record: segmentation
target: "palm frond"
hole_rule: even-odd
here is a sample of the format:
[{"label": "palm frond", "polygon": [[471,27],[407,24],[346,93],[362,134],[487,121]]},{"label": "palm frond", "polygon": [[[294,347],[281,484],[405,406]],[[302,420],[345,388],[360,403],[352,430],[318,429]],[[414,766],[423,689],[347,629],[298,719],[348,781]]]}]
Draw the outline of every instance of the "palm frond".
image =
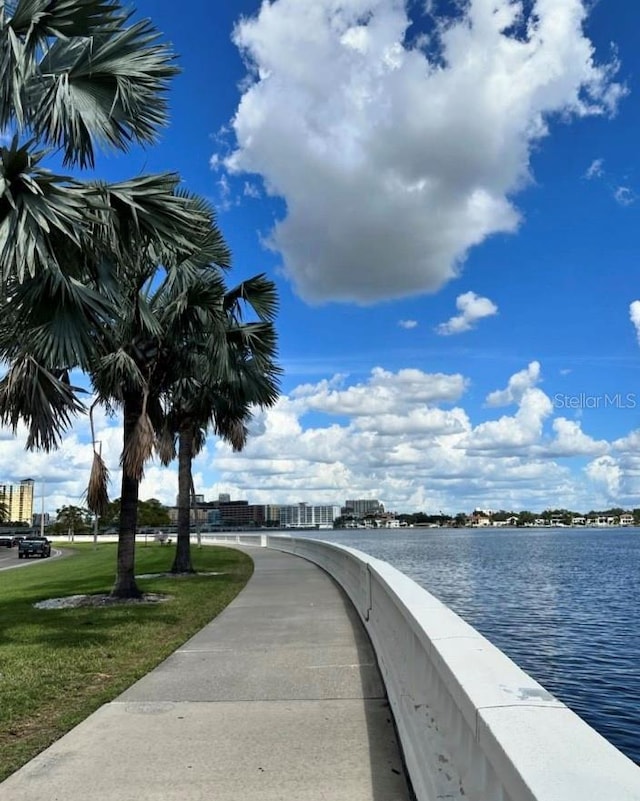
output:
[{"label": "palm frond", "polygon": [[165,306],[181,293],[186,291],[192,282],[200,280],[202,269],[200,265],[195,264],[187,258],[180,261],[174,264],[165,264],[165,272],[155,294],[155,303],[157,307],[161,307]]},{"label": "palm frond", "polygon": [[[137,295],[135,304],[136,326],[136,338],[141,342],[147,342],[150,340],[157,340],[162,336],[163,330],[162,322],[155,314],[149,299],[142,292]],[[155,341],[153,345],[157,348]]]},{"label": "palm frond", "polygon": [[177,457],[176,444],[176,436],[167,423],[161,429],[157,437],[155,447],[156,452],[163,466],[167,466]]},{"label": "palm frond", "polygon": [[126,392],[143,392],[146,387],[146,380],[135,360],[123,347],[115,351],[106,354],[94,364],[91,371],[93,383],[102,401],[113,399],[122,403]]},{"label": "palm frond", "polygon": [[32,142],[21,144],[15,136],[10,146],[0,147],[0,276],[3,282],[14,276],[21,281],[27,276],[35,276],[52,269],[60,271],[64,265],[66,274],[78,274],[80,264],[84,265],[83,246],[87,245],[88,225],[97,219],[94,204],[94,190],[82,184],[52,173],[38,166],[44,154],[34,150]]},{"label": "palm frond", "polygon": [[99,516],[103,516],[107,509],[109,502],[108,492],[109,476],[109,471],[101,455],[94,450],[92,466],[87,490],[86,494],[87,506],[93,513]]},{"label": "palm frond", "polygon": [[212,274],[208,275],[199,274],[192,276],[190,281],[184,281],[184,275],[179,280],[173,280],[173,274],[182,270],[171,271],[172,278],[165,282],[154,302],[166,330],[174,340],[184,339],[202,338],[202,331],[215,330],[219,336],[224,336],[225,317],[222,310],[224,286],[219,275]]},{"label": "palm frond", "polygon": [[246,444],[248,437],[248,429],[245,423],[246,420],[250,419],[250,415],[246,418],[225,417],[222,413],[218,413],[215,417],[214,422],[214,429],[216,434],[231,445],[234,452],[239,452],[243,450]]},{"label": "palm frond", "polygon": [[0,29],[0,129],[5,130],[9,129],[14,120],[21,128],[25,123],[25,110],[23,101],[24,83],[25,75],[28,69],[28,60],[23,41],[11,25],[7,24],[4,18],[4,8],[0,7],[2,14],[2,25]]},{"label": "palm frond", "polygon": [[231,266],[231,252],[216,222],[216,215],[214,207],[204,197],[179,189],[177,194],[185,199],[189,204],[195,216],[203,221],[196,244],[197,248],[189,260],[194,264],[200,266],[212,266],[227,271]]},{"label": "palm frond", "polygon": [[197,426],[193,431],[192,448],[192,453],[194,457],[202,452],[206,444],[206,430],[202,427]]},{"label": "palm frond", "polygon": [[152,457],[156,438],[155,431],[148,415],[144,409],[137,421],[136,425],[123,450],[121,464],[126,475],[138,481],[143,479],[145,463]]},{"label": "palm frond", "polygon": [[34,48],[36,42],[42,42],[48,37],[63,37],[86,36],[93,32],[119,27],[126,17],[119,3],[115,3],[111,0],[55,0],[17,0],[7,22],[16,34],[23,37]]},{"label": "palm frond", "polygon": [[65,431],[70,427],[73,417],[86,409],[78,399],[76,393],[82,391],[69,384],[66,372],[53,373],[40,365],[29,355],[24,355],[14,361],[6,375],[0,382],[0,422],[11,427],[15,434],[20,421],[28,426],[27,449],[39,449],[50,451],[57,447]]},{"label": "palm frond", "polygon": [[[257,365],[261,365],[264,370],[270,370],[276,367],[273,361],[277,352],[277,334],[273,324],[266,322],[255,322],[238,325],[234,324],[228,327],[226,333],[226,340],[223,344],[211,341],[212,350],[219,354],[221,349],[226,346],[227,350],[227,358],[232,366],[240,360],[253,359]],[[224,372],[220,377],[224,380]],[[275,372],[280,372],[278,367]]]},{"label": "palm frond", "polygon": [[113,305],[100,293],[76,280],[55,272],[49,272],[36,278],[29,278],[14,288],[11,297],[11,309],[14,320],[13,337],[41,363],[51,369],[76,367],[89,368],[95,349],[96,337],[109,319],[116,313]]},{"label": "palm frond", "polygon": [[0,118],[5,127],[14,119],[20,129],[29,128],[43,141],[63,150],[65,164],[94,166],[96,142],[120,150],[127,150],[131,142],[148,143],[155,141],[158,129],[166,124],[168,116],[166,96],[170,79],[178,72],[171,46],[160,41],[160,34],[148,19],[130,24],[131,13],[124,12],[120,3],[100,0],[46,0],[19,0],[12,16],[0,29],[0,43],[3,47],[1,86],[5,91]]},{"label": "palm frond", "polygon": [[278,298],[275,284],[262,273],[241,283],[233,289],[228,291],[225,296],[225,309],[235,320],[241,320],[243,316],[243,304],[248,305],[261,321],[272,321],[276,316],[278,309]]},{"label": "palm frond", "polygon": [[146,256],[155,268],[159,262],[155,259],[164,256],[170,258],[172,254],[184,258],[195,252],[197,239],[201,226],[207,221],[196,214],[190,204],[175,192],[181,178],[175,174],[164,174],[140,176],[127,181],[112,184],[96,183],[92,185],[108,219],[104,230],[108,237],[104,244],[105,250],[115,254],[128,253],[130,258],[139,258],[152,243],[154,250]]}]

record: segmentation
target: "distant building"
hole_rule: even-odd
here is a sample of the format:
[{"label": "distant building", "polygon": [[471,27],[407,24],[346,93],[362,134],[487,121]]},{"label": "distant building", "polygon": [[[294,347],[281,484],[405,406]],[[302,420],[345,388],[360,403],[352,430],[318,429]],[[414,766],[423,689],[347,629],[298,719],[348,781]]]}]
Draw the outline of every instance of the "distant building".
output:
[{"label": "distant building", "polygon": [[341,512],[340,506],[336,505],[312,505],[302,502],[296,505],[286,506],[279,506],[279,523],[282,528],[332,528],[334,520],[340,516]]},{"label": "distant building", "polygon": [[490,513],[486,512],[482,510],[476,509],[471,516],[471,520],[470,525],[473,527],[487,527],[491,525]]},{"label": "distant building", "polygon": [[383,504],[376,499],[353,499],[345,501],[345,505],[342,511],[343,515],[361,518],[370,515],[381,515],[385,512]]},{"label": "distant building", "polygon": [[248,526],[250,527],[263,526],[265,506],[249,504],[247,500],[237,500],[239,501],[219,502],[217,504],[220,514],[221,526],[238,527]]},{"label": "distant building", "polygon": [[267,505],[264,507],[265,525],[272,527],[276,527],[280,525],[280,506],[271,504],[273,505]]},{"label": "distant building", "polygon": [[5,519],[9,522],[21,522],[31,526],[33,517],[34,489],[35,482],[31,479],[26,479],[17,484],[0,484],[0,503],[4,504],[6,512]]},{"label": "distant building", "polygon": [[[207,509],[200,506],[190,508],[190,522],[195,525],[199,525],[207,522]],[[178,506],[168,508],[168,512],[170,520],[170,524],[174,526],[178,524]]]},{"label": "distant building", "polygon": [[[265,506],[249,504],[247,500],[227,501],[204,501],[204,495],[196,495],[197,502],[190,510],[190,519],[192,524],[234,528],[251,527],[260,527],[264,525],[265,519]],[[178,508],[169,509],[169,514],[173,525],[177,524]],[[229,497],[223,493],[221,497]]]},{"label": "distant building", "polygon": [[219,493],[218,498],[218,502],[221,503],[228,503],[232,500],[230,494],[226,493]]},{"label": "distant building", "polygon": [[45,528],[49,526],[50,522],[50,517],[49,513],[44,513],[44,515],[40,513],[34,513],[32,523],[33,527],[39,529],[43,524]]},{"label": "distant building", "polygon": [[[204,494],[195,494],[190,496],[192,505],[199,504],[204,504]],[[179,496],[176,496],[176,508],[179,503]]]},{"label": "distant building", "polygon": [[206,521],[208,525],[220,527],[221,523],[221,516],[219,508],[212,508],[207,511],[207,519]]}]

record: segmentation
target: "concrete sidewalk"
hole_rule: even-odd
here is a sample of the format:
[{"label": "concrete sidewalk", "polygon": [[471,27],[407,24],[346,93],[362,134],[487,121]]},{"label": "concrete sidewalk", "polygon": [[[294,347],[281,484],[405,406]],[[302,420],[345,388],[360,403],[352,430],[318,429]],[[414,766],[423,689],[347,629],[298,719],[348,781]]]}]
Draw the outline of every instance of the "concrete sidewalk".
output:
[{"label": "concrete sidewalk", "polygon": [[255,562],[255,574],[240,595],[213,621],[164,662],[111,703],[107,704],[0,785],[0,801],[189,801],[408,801],[409,796],[390,712],[369,640],[351,603],[323,571],[301,558],[263,549],[246,549]]}]

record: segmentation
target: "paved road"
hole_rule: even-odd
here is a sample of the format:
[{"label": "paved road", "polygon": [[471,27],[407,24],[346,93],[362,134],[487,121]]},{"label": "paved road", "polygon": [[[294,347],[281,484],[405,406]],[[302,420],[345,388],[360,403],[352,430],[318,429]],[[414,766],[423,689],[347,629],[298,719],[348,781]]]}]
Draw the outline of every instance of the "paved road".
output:
[{"label": "paved road", "polygon": [[11,548],[0,547],[0,569],[4,567],[11,566],[18,562],[17,553],[17,547]]},{"label": "paved road", "polygon": [[[0,571],[24,566],[31,564],[47,562],[48,559],[35,558],[23,559],[18,558],[18,547],[8,548],[0,547]],[[63,556],[63,552],[58,548],[52,547],[51,558]]]}]

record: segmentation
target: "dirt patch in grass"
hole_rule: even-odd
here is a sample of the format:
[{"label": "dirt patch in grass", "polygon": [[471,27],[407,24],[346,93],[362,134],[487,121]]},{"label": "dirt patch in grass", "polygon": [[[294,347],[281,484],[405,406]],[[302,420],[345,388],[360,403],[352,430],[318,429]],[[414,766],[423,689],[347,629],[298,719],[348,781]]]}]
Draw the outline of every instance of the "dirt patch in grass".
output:
[{"label": "dirt patch in grass", "polygon": [[98,607],[118,605],[132,605],[161,603],[171,600],[173,596],[156,593],[144,593],[141,598],[136,598],[124,599],[111,597],[110,594],[82,595],[76,595],[59,598],[55,598],[37,602],[33,605],[37,609],[63,609],[83,607]]},{"label": "dirt patch in grass", "polygon": [[198,571],[200,572],[176,573],[171,572],[159,573],[150,573],[136,576],[136,580],[159,578],[176,579],[186,579],[204,576],[215,576],[224,575],[224,573],[207,571],[209,572]]}]

